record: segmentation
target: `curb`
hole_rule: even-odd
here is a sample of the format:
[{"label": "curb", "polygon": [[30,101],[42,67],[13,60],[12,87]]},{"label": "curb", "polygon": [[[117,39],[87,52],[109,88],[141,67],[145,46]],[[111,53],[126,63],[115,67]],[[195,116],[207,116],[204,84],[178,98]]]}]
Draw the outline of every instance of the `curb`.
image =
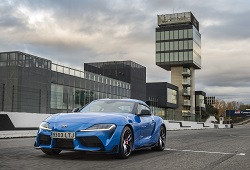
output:
[{"label": "curb", "polygon": [[25,131],[0,131],[0,139],[4,139],[15,138],[20,138],[31,137],[35,137],[37,133],[37,130],[29,130]]}]

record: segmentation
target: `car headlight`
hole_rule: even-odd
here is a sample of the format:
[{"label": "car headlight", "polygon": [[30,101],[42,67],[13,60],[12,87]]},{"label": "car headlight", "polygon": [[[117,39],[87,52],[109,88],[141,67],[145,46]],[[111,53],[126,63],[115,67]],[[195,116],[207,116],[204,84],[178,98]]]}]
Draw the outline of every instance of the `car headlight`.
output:
[{"label": "car headlight", "polygon": [[115,124],[96,124],[84,130],[79,130],[82,131],[106,131],[113,130],[117,127],[116,126]]},{"label": "car headlight", "polygon": [[42,122],[39,127],[40,129],[47,130],[51,130],[53,129],[49,128],[49,126],[47,122]]}]

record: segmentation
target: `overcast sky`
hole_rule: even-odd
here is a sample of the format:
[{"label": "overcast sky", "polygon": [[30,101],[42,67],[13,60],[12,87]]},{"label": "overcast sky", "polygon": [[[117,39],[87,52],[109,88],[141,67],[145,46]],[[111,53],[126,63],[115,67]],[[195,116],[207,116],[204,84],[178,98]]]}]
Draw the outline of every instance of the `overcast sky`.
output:
[{"label": "overcast sky", "polygon": [[196,80],[195,91],[205,91],[208,96],[216,96],[217,99],[228,101],[236,101],[250,104],[250,4],[250,0],[132,0],[0,0],[0,51],[20,51],[28,53],[51,60],[55,63],[83,70],[83,63],[88,62],[92,62],[122,60],[132,60],[146,67],[147,69],[147,82],[166,81],[170,83],[170,73],[155,65],[155,27],[157,27],[157,15],[191,11],[200,23],[200,32],[202,36],[202,69],[196,71]]}]

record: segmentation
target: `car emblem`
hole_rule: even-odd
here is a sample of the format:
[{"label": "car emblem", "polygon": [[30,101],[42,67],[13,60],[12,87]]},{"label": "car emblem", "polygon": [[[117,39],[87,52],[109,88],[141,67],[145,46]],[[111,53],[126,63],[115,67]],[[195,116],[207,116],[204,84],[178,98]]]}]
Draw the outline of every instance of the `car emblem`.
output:
[{"label": "car emblem", "polygon": [[69,125],[63,125],[60,127],[65,128],[69,127],[67,126]]}]

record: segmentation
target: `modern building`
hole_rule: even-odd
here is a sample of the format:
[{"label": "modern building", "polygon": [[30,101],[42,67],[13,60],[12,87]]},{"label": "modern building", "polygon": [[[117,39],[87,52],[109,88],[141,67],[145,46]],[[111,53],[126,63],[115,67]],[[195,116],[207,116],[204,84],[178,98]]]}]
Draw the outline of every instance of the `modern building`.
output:
[{"label": "modern building", "polygon": [[179,106],[177,109],[182,115],[185,120],[193,120],[195,112],[195,69],[201,69],[201,35],[199,32],[199,23],[191,12],[185,12],[183,13],[176,13],[172,14],[158,15],[158,26],[156,29],[156,65],[168,71],[171,71],[171,84],[176,85],[179,91],[178,94],[178,100]]},{"label": "modern building", "polygon": [[[4,52],[0,53],[0,111],[15,112],[51,113],[64,112],[71,112],[73,108],[85,105],[86,104],[95,99],[106,98],[131,98],[131,84],[123,81],[93,73],[79,70],[56,64],[49,60],[25,53],[17,51],[12,52]],[[144,84],[146,84],[145,80]]]},{"label": "modern building", "polygon": [[203,91],[195,91],[195,109],[196,115],[199,115],[197,120],[197,117],[196,119],[197,121],[201,121],[201,113],[202,111],[206,111],[206,93]]},{"label": "modern building", "polygon": [[147,83],[146,86],[146,91],[147,103],[151,108],[155,115],[161,116],[162,118],[171,120],[176,119],[174,120],[180,119],[182,119],[177,117],[178,114],[175,114],[175,109],[178,108],[178,87],[173,85],[166,82],[154,82],[150,83]]},{"label": "modern building", "polygon": [[88,63],[84,63],[84,70],[90,72],[108,77],[128,83],[131,85],[131,98],[136,99],[143,100],[141,101],[146,101],[146,67],[145,67],[134,62],[129,60],[130,61],[116,61],[102,62]]},{"label": "modern building", "polygon": [[206,105],[214,105],[215,103],[215,99],[216,101],[215,96],[208,96],[204,99],[206,100]]}]

